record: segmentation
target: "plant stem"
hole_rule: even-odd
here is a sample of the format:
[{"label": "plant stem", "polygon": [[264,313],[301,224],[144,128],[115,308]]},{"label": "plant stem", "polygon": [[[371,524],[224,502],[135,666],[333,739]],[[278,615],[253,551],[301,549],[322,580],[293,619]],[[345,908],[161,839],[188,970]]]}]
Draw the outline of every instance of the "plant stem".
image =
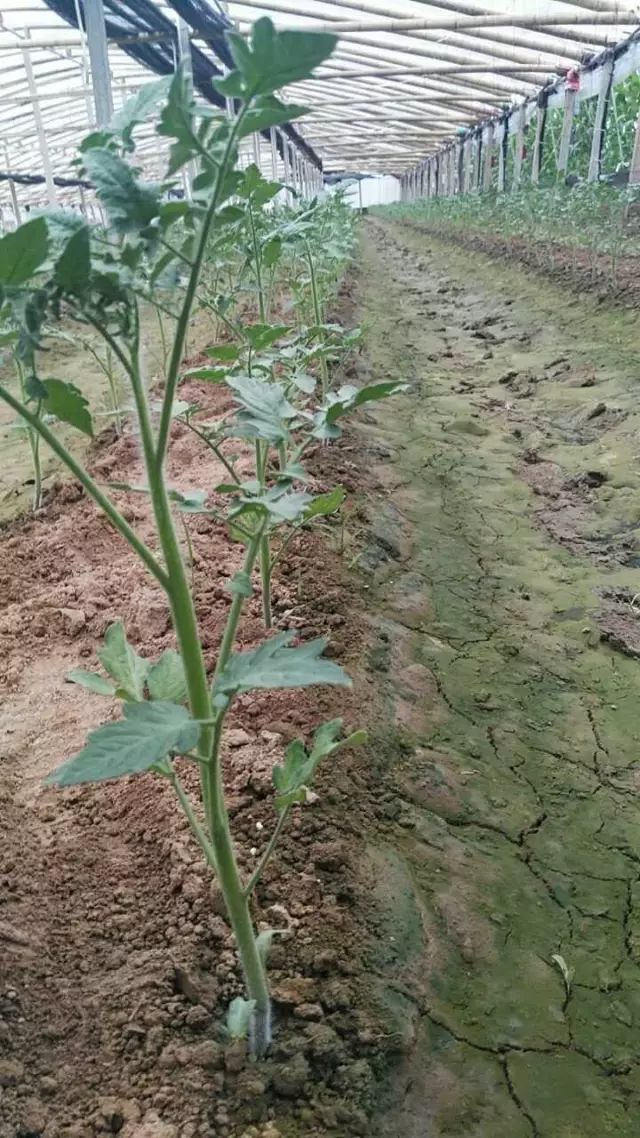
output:
[{"label": "plant stem", "polygon": [[[271,562],[269,537],[265,531],[260,541],[260,564],[262,599],[263,621],[265,629],[270,629],[272,625],[271,594]],[[257,438],[255,446],[256,475],[261,488],[265,489],[265,474],[267,455],[267,445]]]},{"label": "plant stem", "polygon": [[117,438],[122,435],[122,418],[119,406],[119,395],[113,371],[111,349],[107,345],[106,354],[106,363],[105,372],[110,392]]},{"label": "plant stem", "polygon": [[268,538],[264,537],[261,542],[260,549],[260,566],[262,585],[262,597],[263,619],[264,625],[266,629],[272,629],[271,586],[271,560],[269,542]]},{"label": "plant stem", "polygon": [[[233,848],[221,774],[220,748],[224,711],[219,711],[214,726],[202,724],[197,754],[201,757],[201,785],[206,820],[221,887],[236,940],[250,998],[255,1000],[255,1029],[252,1044],[257,1055],[263,1055],[270,1042],[270,1000],[264,967],[257,948],[247,900],[244,895]],[[211,715],[211,700],[196,615],[164,479],[164,469],[158,462],[153,439],[148,403],[139,368],[138,336],[136,327],[136,340],[131,360],[131,378],[156,525],[168,572],[168,591],[173,623],[184,666],[191,711],[194,718],[207,721]],[[242,609],[244,598],[236,593],[231,606],[216,667],[216,676],[221,673],[230,655]],[[247,572],[251,573],[262,534],[262,530],[252,541],[247,552],[245,566]]]},{"label": "plant stem", "polygon": [[[29,440],[32,456],[34,476],[33,511],[39,510],[41,504],[42,488],[42,478],[40,452],[40,436],[31,430],[29,432]],[[38,414],[39,410],[40,405],[38,405]]]},{"label": "plant stem", "polygon": [[195,837],[212,869],[217,872],[217,866],[214,849],[204,829],[196,815],[191,801],[173,766],[168,776],[175,791],[181,806]]},{"label": "plant stem", "polygon": [[[314,260],[309,243],[305,242],[306,259],[309,267],[311,288],[315,323],[319,329],[323,322],[323,315],[317,283]],[[322,398],[324,403],[328,392],[329,382],[329,378],[327,362],[324,354],[321,354],[320,359],[322,383]],[[324,335],[321,336],[321,346],[324,346]]]},{"label": "plant stem", "polygon": [[35,430],[80,483],[116,528],[131,546],[164,589],[168,589],[168,574],[145,543],[139,538],[107,496],[101,491],[91,477],[44,422],[24,404],[14,397],[4,386],[0,385],[0,398],[5,402]]},{"label": "plant stem", "polygon": [[171,416],[191,311],[200,277],[209,236],[219,201],[229,162],[241,124],[248,109],[248,103],[244,104],[232,126],[218,171],[211,199],[201,228],[199,241],[177,324],[168,368],[156,450],[156,462],[159,467],[163,466],[171,423]]},{"label": "plant stem", "polygon": [[244,890],[245,897],[250,898],[262,875],[275,849],[279,837],[290,812],[290,807],[286,807],[280,814],[272,835],[259,861]]}]

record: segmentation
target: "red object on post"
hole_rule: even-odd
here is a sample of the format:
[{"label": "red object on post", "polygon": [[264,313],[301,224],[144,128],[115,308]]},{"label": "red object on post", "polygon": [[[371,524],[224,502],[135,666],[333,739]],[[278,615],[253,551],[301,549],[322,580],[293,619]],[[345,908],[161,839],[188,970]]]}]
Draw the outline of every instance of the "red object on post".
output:
[{"label": "red object on post", "polygon": [[577,69],[572,68],[567,71],[566,78],[566,86],[568,90],[577,91],[580,89],[580,75]]}]

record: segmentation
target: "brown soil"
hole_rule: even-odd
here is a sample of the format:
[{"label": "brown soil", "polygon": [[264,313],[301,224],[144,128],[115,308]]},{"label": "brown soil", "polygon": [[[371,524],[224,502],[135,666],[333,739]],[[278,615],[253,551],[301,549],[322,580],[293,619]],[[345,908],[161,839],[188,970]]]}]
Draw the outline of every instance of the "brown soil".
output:
[{"label": "brown soil", "polygon": [[[79,1138],[120,1131],[126,1138],[221,1138],[277,1116],[280,1129],[248,1130],[249,1135],[315,1134],[319,1125],[361,1135],[372,1094],[378,1035],[354,989],[363,942],[354,932],[349,866],[359,843],[357,811],[344,823],[344,800],[348,772],[363,759],[349,756],[320,780],[321,801],[295,815],[288,834],[257,892],[255,916],[258,926],[283,930],[270,958],[279,1028],[269,1062],[258,1069],[246,1065],[242,1049],[224,1047],[220,1029],[229,1001],[242,987],[221,900],[167,788],[151,776],[63,793],[41,787],[44,776],[81,745],[88,730],[106,717],[105,701],[63,681],[67,670],[91,664],[107,625],[120,617],[138,650],[153,657],[173,642],[165,598],[126,546],[74,484],[55,486],[37,517],[22,517],[2,534],[2,734],[0,935],[3,963],[0,997],[0,1136]],[[355,725],[367,718],[370,682],[359,674],[356,696],[319,688],[304,693],[261,693],[237,699],[225,754],[227,790],[241,866],[249,871],[272,828],[271,769],[286,742],[338,713]],[[302,638],[327,633],[332,654],[357,667],[365,639],[364,622],[337,549],[336,538],[307,533],[281,564],[273,592],[277,626],[297,629]],[[213,666],[230,597],[225,585],[243,554],[217,522],[197,517],[187,519],[194,553],[193,575],[207,663]],[[217,485],[225,472],[185,427],[175,427],[170,452],[170,482],[183,490]],[[141,473],[136,436],[131,427],[120,441],[104,436],[90,455],[92,472],[102,481],[140,482]],[[313,490],[354,483],[353,442],[315,454]],[[212,385],[182,387],[181,396],[201,403],[208,417],[228,409],[228,395]],[[143,494],[117,494],[128,520],[152,542],[148,505]],[[248,647],[262,635],[258,600],[251,601],[241,629],[241,643]]]}]

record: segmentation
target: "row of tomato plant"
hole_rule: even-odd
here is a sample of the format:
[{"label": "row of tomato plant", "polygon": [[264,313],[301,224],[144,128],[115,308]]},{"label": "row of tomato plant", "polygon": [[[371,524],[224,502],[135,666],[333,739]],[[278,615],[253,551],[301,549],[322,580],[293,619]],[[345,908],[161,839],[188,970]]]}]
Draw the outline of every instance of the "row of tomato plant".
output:
[{"label": "row of tomato plant", "polygon": [[487,192],[420,200],[383,207],[384,213],[436,226],[440,231],[483,237],[495,236],[507,241],[514,251],[522,248],[523,242],[536,251],[540,266],[552,270],[562,262],[561,252],[568,254],[573,269],[587,261],[594,278],[604,276],[615,287],[618,281],[621,258],[640,255],[640,205],[636,186],[620,189],[606,183],[582,182],[576,185],[533,186],[529,185],[505,193]]},{"label": "row of tomato plant", "polygon": [[[106,215],[107,226],[95,227],[76,214],[52,213],[33,218],[0,241],[0,297],[4,344],[13,352],[19,383],[0,385],[0,396],[27,430],[38,472],[40,444],[49,446],[140,559],[166,595],[178,647],[150,662],[129,644],[122,621],[110,626],[99,654],[103,672],[74,671],[69,678],[88,689],[122,701],[122,714],[91,733],[82,751],[64,762],[49,778],[60,787],[152,772],[170,784],[207,862],[219,879],[243,971],[247,993],[230,1007],[229,1029],[249,1037],[252,1054],[262,1057],[271,1039],[271,1007],[265,961],[270,932],[255,933],[251,899],[291,809],[304,803],[320,760],[364,739],[361,730],[345,736],[341,718],[319,725],[310,743],[294,740],[273,770],[275,819],[272,835],[250,878],[244,880],[236,857],[224,791],[221,749],[228,712],[240,692],[351,682],[341,666],[324,655],[324,639],[298,644],[289,630],[269,634],[253,649],[238,651],[236,645],[243,609],[260,581],[265,630],[272,626],[271,581],[280,559],[296,532],[339,509],[344,495],[340,486],[318,496],[310,492],[305,460],[312,445],[324,446],[340,436],[342,418],[365,402],[385,397],[403,388],[397,380],[361,387],[332,385],[335,361],[352,348],[356,335],[327,320],[327,304],[352,249],[351,214],[338,199],[299,202],[290,210],[276,204],[282,185],[264,178],[255,166],[239,169],[239,143],[248,135],[300,116],[305,108],[280,101],[275,91],[305,78],[333,52],[334,36],[275,30],[269,19],[260,19],[248,39],[229,35],[235,68],[215,85],[233,110],[225,114],[195,100],[189,77],[181,70],[142,89],[106,128],[91,133],[80,146],[78,169],[92,183]],[[101,486],[65,443],[58,422],[93,436],[91,409],[83,393],[70,383],[46,375],[46,347],[54,335],[70,336],[97,356],[109,380],[116,428],[121,431],[131,408],[135,416],[145,472],[143,486]],[[228,584],[231,599],[213,676],[207,673],[192,590],[179,537],[178,514],[224,515],[232,538],[244,546],[243,565]],[[223,465],[225,481],[186,493],[169,485],[166,461],[174,421],[180,420]],[[169,147],[165,173],[157,184],[144,182],[136,158],[136,126],[150,118]],[[182,378],[227,385],[233,397],[233,413],[211,423],[197,404],[179,397]],[[165,366],[157,400],[141,352],[141,320],[148,307],[156,313]],[[155,522],[155,541],[146,542],[120,511],[113,489],[147,494]],[[202,366],[184,370],[186,337],[196,305],[211,316],[212,340]],[[253,477],[243,477],[227,441],[240,439],[254,451]],[[199,770],[200,798],[189,795],[179,768],[187,762]],[[290,319],[275,321],[283,287],[291,297]],[[184,168],[193,176],[189,198],[175,198]],[[211,490],[227,507],[210,506]]]}]

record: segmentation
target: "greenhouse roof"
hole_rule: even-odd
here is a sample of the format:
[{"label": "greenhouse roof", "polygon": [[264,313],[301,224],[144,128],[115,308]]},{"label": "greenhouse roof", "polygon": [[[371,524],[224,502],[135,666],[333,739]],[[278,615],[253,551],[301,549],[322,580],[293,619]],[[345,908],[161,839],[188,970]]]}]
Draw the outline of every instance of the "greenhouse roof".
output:
[{"label": "greenhouse roof", "polygon": [[[340,37],[335,54],[313,77],[284,94],[310,106],[312,112],[290,131],[290,137],[320,159],[326,171],[350,170],[402,174],[464,130],[536,94],[542,86],[564,79],[568,71],[591,66],[595,58],[636,36],[640,18],[633,0],[433,0],[398,0],[355,2],[344,0],[249,0],[221,5],[215,0],[103,0],[107,25],[111,102],[116,109],[147,80],[174,68],[179,43],[191,42],[195,73],[209,89],[211,77],[228,63],[222,28],[231,22],[242,31],[261,15],[269,15],[279,27],[332,30]],[[65,201],[70,191],[64,181],[76,177],[72,160],[81,137],[99,120],[102,84],[97,92],[85,27],[85,0],[3,0],[0,18],[0,205],[37,205]],[[148,177],[161,171],[157,137],[150,131],[142,137],[141,150]],[[86,0],[87,11],[99,0]]]}]

